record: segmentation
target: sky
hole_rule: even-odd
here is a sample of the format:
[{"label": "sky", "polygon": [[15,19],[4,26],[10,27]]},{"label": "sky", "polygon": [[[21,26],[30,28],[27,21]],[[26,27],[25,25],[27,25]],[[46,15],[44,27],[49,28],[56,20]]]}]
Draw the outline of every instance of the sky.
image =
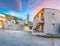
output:
[{"label": "sky", "polygon": [[33,21],[33,17],[43,8],[52,8],[60,10],[60,0],[0,0],[0,13],[10,14],[19,18],[21,18],[25,20],[26,18],[26,16],[29,12],[30,17],[30,21]]}]

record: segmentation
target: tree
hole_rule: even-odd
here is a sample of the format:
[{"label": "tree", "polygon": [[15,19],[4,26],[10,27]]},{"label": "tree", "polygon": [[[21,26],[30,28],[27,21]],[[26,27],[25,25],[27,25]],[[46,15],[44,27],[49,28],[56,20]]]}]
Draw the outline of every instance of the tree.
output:
[{"label": "tree", "polygon": [[15,20],[15,24],[19,24],[18,20]]}]

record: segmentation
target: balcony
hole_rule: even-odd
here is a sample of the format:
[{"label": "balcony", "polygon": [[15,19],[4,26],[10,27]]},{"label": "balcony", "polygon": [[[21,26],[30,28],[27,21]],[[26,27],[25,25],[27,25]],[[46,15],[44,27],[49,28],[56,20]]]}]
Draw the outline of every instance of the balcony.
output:
[{"label": "balcony", "polygon": [[39,23],[44,23],[44,21],[40,21]]}]

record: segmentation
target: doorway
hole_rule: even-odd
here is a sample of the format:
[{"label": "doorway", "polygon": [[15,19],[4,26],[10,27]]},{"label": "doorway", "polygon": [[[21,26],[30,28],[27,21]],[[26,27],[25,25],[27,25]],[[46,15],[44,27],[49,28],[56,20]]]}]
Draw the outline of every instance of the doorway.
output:
[{"label": "doorway", "polygon": [[36,27],[36,30],[39,32],[45,32],[43,31],[44,27],[44,23],[38,23]]}]

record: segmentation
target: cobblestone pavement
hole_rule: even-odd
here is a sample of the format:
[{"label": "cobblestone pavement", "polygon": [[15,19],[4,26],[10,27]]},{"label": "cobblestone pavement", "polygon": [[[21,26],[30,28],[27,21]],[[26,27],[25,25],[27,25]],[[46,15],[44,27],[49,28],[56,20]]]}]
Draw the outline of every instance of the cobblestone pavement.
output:
[{"label": "cobblestone pavement", "polygon": [[35,36],[32,35],[31,32],[21,31],[0,31],[0,46],[60,46],[60,38],[47,38]]}]

